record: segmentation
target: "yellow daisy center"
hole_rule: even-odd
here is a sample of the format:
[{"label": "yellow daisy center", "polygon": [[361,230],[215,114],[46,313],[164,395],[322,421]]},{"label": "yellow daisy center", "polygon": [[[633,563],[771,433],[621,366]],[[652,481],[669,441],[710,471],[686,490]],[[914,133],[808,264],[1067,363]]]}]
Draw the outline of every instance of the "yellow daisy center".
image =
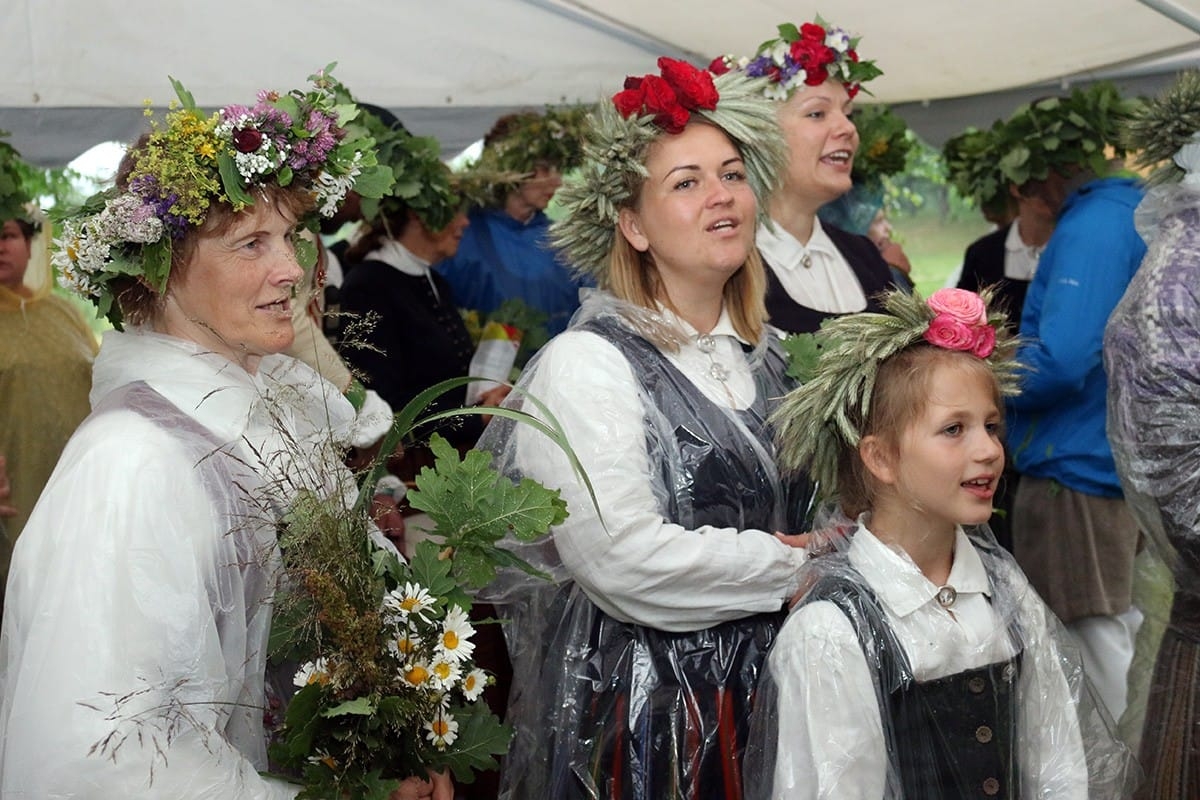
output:
[{"label": "yellow daisy center", "polygon": [[401,602],[400,607],[404,610],[410,612],[415,608],[419,606],[419,600],[415,597],[407,597]]},{"label": "yellow daisy center", "polygon": [[443,644],[446,649],[453,650],[457,648],[459,644],[459,638],[456,632],[451,630],[452,631],[446,631],[443,635]]},{"label": "yellow daisy center", "polygon": [[449,723],[444,719],[437,719],[432,724],[432,729],[435,734],[440,737],[445,737],[449,731]]},{"label": "yellow daisy center", "polygon": [[449,663],[445,662],[440,662],[434,666],[434,672],[438,677],[439,679],[444,680],[448,679],[451,673],[451,667]]},{"label": "yellow daisy center", "polygon": [[418,665],[413,667],[405,673],[406,680],[413,685],[420,685],[426,682],[429,677],[429,673],[425,668]]},{"label": "yellow daisy center", "polygon": [[397,649],[402,653],[406,654],[410,653],[414,650],[415,646],[411,640],[407,638],[402,638],[397,640]]}]

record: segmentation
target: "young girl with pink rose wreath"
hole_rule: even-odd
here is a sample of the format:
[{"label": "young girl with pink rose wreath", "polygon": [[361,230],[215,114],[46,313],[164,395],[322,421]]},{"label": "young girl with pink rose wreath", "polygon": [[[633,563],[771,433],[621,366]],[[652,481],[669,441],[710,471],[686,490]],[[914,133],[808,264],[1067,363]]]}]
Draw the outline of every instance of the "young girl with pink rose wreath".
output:
[{"label": "young girl with pink rose wreath", "polygon": [[745,770],[748,798],[1025,798],[1127,797],[1138,776],[1126,748],[1114,739],[1059,623],[986,527],[1004,461],[1002,396],[1016,393],[1015,340],[982,296],[960,289],[942,289],[927,299],[894,291],[884,298],[885,313],[859,313],[828,322],[814,338],[801,387],[787,397],[774,414],[782,468],[807,470],[850,521],[838,534],[813,534],[820,540],[801,572],[803,591],[772,648],[758,692]]}]

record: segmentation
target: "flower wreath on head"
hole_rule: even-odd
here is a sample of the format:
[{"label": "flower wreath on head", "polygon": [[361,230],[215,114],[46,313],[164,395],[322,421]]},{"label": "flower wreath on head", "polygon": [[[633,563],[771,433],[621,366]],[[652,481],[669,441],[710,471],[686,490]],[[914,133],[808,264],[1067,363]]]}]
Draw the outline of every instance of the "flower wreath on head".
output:
[{"label": "flower wreath on head", "polygon": [[1018,365],[1012,358],[1018,343],[1003,312],[989,308],[990,290],[979,294],[961,289],[941,289],[926,299],[896,290],[884,298],[885,313],[858,313],[835,318],[824,323],[818,333],[788,337],[783,343],[792,360],[789,372],[804,383],[787,395],[772,416],[781,467],[789,471],[805,471],[816,481],[824,498],[836,495],[839,455],[859,445],[881,363],[910,347],[924,345],[968,353],[984,361],[995,376],[1003,396],[1018,395]]},{"label": "flower wreath on head", "polygon": [[626,78],[625,87],[608,102],[601,102],[588,119],[589,127],[583,147],[584,162],[577,176],[567,181],[557,195],[565,214],[551,229],[553,241],[577,271],[595,277],[602,287],[606,282],[620,209],[629,205],[648,174],[645,165],[648,148],[659,136],[679,134],[692,119],[703,120],[724,132],[737,147],[746,168],[747,180],[754,193],[760,220],[765,219],[768,202],[786,162],[786,146],[776,120],[774,108],[762,96],[763,80],[735,72],[713,77],[710,73],[680,61],[664,57],[659,59],[660,74]]},{"label": "flower wreath on head", "polygon": [[765,96],[773,100],[785,100],[797,89],[804,85],[817,86],[832,78],[844,83],[851,100],[859,92],[862,84],[883,74],[872,61],[860,61],[857,51],[859,37],[853,37],[842,28],[831,26],[819,17],[813,22],[804,23],[798,28],[792,23],[783,23],[778,26],[779,37],[767,41],[760,45],[754,57],[718,56],[708,68],[717,75],[737,69],[749,75],[769,79],[763,90]]},{"label": "flower wreath on head", "polygon": [[518,187],[533,174],[538,166],[550,163],[563,173],[576,169],[582,161],[582,143],[587,119],[592,107],[581,104],[548,106],[542,112],[528,111],[510,115],[504,130],[486,144],[478,160],[456,175],[457,186],[473,205],[496,207],[503,205],[506,195]]},{"label": "flower wreath on head", "polygon": [[[191,94],[177,80],[171,79],[179,100],[136,152],[125,188],[115,187],[89,198],[82,206],[61,216],[62,227],[53,258],[63,286],[97,303],[99,311],[120,328],[121,319],[111,282],[119,277],[136,277],[159,293],[164,292],[170,272],[172,243],[202,225],[212,205],[222,202],[237,213],[255,204],[254,190],[265,185],[299,186],[312,192],[319,214],[331,217],[350,188],[367,197],[380,197],[392,183],[391,170],[377,164],[371,138],[349,134],[346,124],[360,112],[354,103],[338,103],[339,83],[330,76],[331,66],[311,77],[314,89],[284,94],[261,90],[255,106],[230,105],[208,116],[199,111]],[[316,261],[315,247],[297,239],[297,257],[306,268]],[[302,222],[315,230],[315,219]]]}]

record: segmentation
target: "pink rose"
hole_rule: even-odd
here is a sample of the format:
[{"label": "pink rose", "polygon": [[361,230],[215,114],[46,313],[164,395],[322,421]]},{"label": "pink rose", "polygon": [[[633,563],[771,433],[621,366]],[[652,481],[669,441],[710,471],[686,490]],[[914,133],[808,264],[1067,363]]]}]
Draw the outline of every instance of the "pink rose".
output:
[{"label": "pink rose", "polygon": [[972,353],[979,358],[986,358],[991,355],[995,348],[996,336],[995,329],[990,325],[985,324],[975,329],[975,341],[972,349]]},{"label": "pink rose", "polygon": [[976,333],[970,326],[947,314],[938,314],[930,324],[923,337],[927,341],[934,345],[944,349],[960,351],[973,351],[976,345]]},{"label": "pink rose", "polygon": [[967,290],[955,288],[946,288],[934,292],[926,301],[928,306],[936,315],[947,314],[966,325],[971,326],[986,324],[986,308],[982,299],[976,294]]}]

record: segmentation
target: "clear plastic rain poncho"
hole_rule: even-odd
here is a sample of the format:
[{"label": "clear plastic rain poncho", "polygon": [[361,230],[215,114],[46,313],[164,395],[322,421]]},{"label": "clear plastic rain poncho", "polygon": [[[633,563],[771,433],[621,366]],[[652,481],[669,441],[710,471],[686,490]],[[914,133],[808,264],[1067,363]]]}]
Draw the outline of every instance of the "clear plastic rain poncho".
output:
[{"label": "clear plastic rain poncho", "polygon": [[1086,686],[1078,657],[1057,620],[1032,589],[1011,556],[998,546],[986,527],[956,533],[954,561],[945,587],[934,586],[904,552],[879,540],[868,529],[865,515],[858,525],[842,524],[803,569],[804,593],[777,637],[760,684],[745,765],[748,799],[929,800],[936,798],[1127,798],[1139,776],[1127,749],[1112,737],[1110,725]]},{"label": "clear plastic rain poncho", "polygon": [[280,562],[275,525],[298,486],[353,498],[354,482],[338,459],[329,431],[344,439],[353,421],[353,409],[333,387],[295,359],[268,355],[255,375],[191,342],[147,331],[107,332],[95,366],[92,414],[72,437],[15,550],[0,649],[0,796],[34,798],[291,798],[299,788],[259,775],[267,767],[263,685],[273,598]]},{"label": "clear plastic rain poncho", "polygon": [[[596,507],[557,446],[530,426],[495,420],[480,443],[498,454],[498,466],[512,478],[527,476],[563,491],[571,517],[539,543],[505,545],[552,577],[545,581],[514,571],[503,574],[484,596],[500,608],[515,675],[507,720],[516,733],[504,765],[503,798],[721,798],[738,796],[750,702],[763,660],[781,620],[783,604],[795,589],[802,551],[784,546],[770,533],[805,531],[812,489],[806,482],[786,483],[777,474],[765,417],[788,387],[782,354],[766,341],[748,355],[733,336],[689,337],[668,314],[651,314],[597,291],[588,294],[570,329],[539,353],[522,377],[521,388],[545,403],[562,424],[595,490]],[[717,396],[706,396],[695,378],[635,330],[683,342],[681,362],[692,356],[729,381],[706,384]],[[545,416],[526,400],[524,409]],[[734,402],[721,402],[723,388]],[[520,391],[509,398],[521,405]]]},{"label": "clear plastic rain poncho", "polygon": [[1153,188],[1136,210],[1135,222],[1149,249],[1140,268],[1108,323],[1103,354],[1109,381],[1108,434],[1127,502],[1156,557],[1170,567],[1175,591],[1168,618],[1164,608],[1144,608],[1147,632],[1165,629],[1150,683],[1141,742],[1142,761],[1148,772],[1148,790],[1156,797],[1194,797],[1200,790],[1200,753],[1196,749],[1194,733],[1198,721],[1196,668],[1200,665],[1200,173],[1200,144],[1187,144],[1175,160],[1189,172],[1182,183]]}]

